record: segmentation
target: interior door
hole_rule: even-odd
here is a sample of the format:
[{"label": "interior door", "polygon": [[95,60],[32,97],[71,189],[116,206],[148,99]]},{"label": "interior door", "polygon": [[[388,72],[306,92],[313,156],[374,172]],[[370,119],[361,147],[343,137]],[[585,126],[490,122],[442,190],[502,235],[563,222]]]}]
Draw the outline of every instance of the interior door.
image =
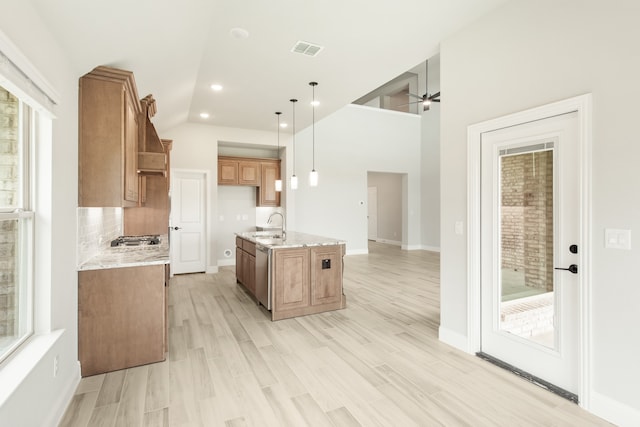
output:
[{"label": "interior door", "polygon": [[368,199],[367,203],[368,215],[368,240],[373,240],[374,242],[377,238],[378,216],[377,187],[368,187]]},{"label": "interior door", "polygon": [[482,310],[481,343],[482,352],[577,396],[579,384],[579,320],[578,259],[580,228],[578,147],[579,141],[577,113],[573,112],[482,134],[481,145],[481,288]]},{"label": "interior door", "polygon": [[174,274],[201,272],[206,271],[206,182],[206,175],[202,172],[177,171],[171,174],[171,225],[170,229],[171,259],[171,269]]}]

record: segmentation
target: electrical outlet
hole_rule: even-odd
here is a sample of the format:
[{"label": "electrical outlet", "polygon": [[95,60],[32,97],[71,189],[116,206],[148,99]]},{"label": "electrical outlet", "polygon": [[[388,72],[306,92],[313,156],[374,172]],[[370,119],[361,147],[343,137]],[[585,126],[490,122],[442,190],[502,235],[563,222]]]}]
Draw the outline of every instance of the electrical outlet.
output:
[{"label": "electrical outlet", "polygon": [[56,378],[58,373],[59,363],[59,357],[57,354],[54,358],[53,363],[53,377]]}]

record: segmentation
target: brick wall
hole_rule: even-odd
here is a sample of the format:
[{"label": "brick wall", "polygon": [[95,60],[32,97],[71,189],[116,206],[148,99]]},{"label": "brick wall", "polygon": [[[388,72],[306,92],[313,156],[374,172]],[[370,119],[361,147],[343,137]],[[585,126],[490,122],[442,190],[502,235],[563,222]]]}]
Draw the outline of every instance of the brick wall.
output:
[{"label": "brick wall", "polygon": [[502,185],[501,216],[502,224],[502,267],[525,272],[525,285],[549,291],[553,289],[553,151],[544,151],[503,157],[501,163]]},{"label": "brick wall", "polygon": [[[0,86],[0,206],[13,206],[17,203],[18,169],[18,99]],[[0,338],[17,335],[16,322],[17,293],[15,286],[17,275],[15,259],[16,255],[17,221],[0,221]]]}]

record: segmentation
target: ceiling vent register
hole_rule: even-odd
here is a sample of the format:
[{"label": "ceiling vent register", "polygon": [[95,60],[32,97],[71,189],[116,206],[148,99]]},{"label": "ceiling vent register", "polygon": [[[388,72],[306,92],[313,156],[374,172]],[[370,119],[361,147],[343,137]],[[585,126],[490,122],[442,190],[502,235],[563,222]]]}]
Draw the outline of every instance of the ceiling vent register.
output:
[{"label": "ceiling vent register", "polygon": [[291,50],[291,52],[313,57],[317,55],[324,47],[319,45],[303,41],[298,41]]}]

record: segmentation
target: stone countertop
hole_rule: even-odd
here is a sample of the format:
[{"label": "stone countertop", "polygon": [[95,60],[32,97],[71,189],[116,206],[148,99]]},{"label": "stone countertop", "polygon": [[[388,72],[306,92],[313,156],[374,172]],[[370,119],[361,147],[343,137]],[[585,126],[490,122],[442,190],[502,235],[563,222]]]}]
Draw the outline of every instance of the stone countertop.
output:
[{"label": "stone countertop", "polygon": [[131,267],[164,264],[170,263],[169,252],[168,236],[163,234],[160,238],[160,245],[155,245],[108,247],[78,267],[78,271]]},{"label": "stone countertop", "polygon": [[289,231],[286,232],[286,241],[280,238],[280,230],[274,231],[246,232],[235,233],[237,236],[255,243],[259,247],[270,249],[301,248],[302,247],[338,245],[346,244],[346,241],[333,238],[318,236],[304,233]]}]

